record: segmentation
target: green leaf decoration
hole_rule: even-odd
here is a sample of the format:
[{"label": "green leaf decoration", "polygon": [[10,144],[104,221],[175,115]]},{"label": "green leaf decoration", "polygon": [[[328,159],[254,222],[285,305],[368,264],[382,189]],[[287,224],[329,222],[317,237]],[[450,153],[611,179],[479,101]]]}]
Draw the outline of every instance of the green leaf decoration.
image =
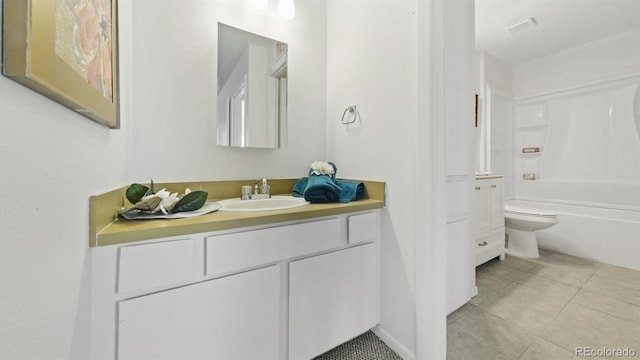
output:
[{"label": "green leaf decoration", "polygon": [[193,191],[181,198],[175,205],[172,211],[173,213],[182,212],[194,211],[200,209],[205,203],[208,197],[208,193],[204,191],[196,190],[198,191]]},{"label": "green leaf decoration", "polygon": [[128,188],[127,189],[125,195],[128,200],[133,204],[137,203],[148,193],[150,189],[146,186],[140,184],[134,183]]}]

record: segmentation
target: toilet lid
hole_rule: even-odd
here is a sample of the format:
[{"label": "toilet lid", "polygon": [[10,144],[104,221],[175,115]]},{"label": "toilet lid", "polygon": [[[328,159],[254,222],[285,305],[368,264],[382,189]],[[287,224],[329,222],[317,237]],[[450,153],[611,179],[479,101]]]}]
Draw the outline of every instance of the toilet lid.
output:
[{"label": "toilet lid", "polygon": [[529,208],[520,206],[509,205],[505,205],[504,210],[508,213],[523,215],[534,216],[554,218],[558,216],[554,213],[547,211],[533,208]]}]

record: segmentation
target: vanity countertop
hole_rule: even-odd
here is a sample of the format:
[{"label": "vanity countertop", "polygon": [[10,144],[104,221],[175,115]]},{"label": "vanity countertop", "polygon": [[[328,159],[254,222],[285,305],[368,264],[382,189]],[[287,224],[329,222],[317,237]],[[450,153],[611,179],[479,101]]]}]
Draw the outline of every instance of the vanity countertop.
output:
[{"label": "vanity countertop", "polygon": [[[89,247],[112,245],[164,237],[223,230],[291,221],[383,208],[385,204],[385,182],[363,181],[366,188],[366,199],[347,203],[312,204],[292,209],[258,212],[232,212],[218,211],[200,216],[180,219],[126,220],[116,217],[116,213],[125,203],[124,193],[127,187],[91,197],[89,209],[90,234]],[[209,202],[235,197],[239,192],[242,185],[253,184],[253,181],[219,181],[211,182],[155,184],[156,189],[166,188],[171,191],[183,191],[187,186],[193,190],[203,190],[209,192]],[[273,194],[289,194],[297,179],[268,180]]]}]

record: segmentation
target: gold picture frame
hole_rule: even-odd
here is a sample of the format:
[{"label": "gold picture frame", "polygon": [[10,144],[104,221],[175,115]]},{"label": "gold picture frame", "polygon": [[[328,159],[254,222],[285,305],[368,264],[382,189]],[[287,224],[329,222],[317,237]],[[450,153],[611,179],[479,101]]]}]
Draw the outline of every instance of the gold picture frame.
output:
[{"label": "gold picture frame", "polygon": [[2,73],[7,77],[99,123],[112,128],[119,128],[119,106],[117,16],[117,0],[3,0],[2,57]]}]

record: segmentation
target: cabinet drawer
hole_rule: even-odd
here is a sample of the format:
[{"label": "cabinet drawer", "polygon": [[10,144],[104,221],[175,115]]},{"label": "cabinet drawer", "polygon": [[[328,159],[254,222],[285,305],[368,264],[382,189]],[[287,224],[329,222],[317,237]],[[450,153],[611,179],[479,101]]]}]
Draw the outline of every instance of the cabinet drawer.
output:
[{"label": "cabinet drawer", "polygon": [[118,275],[118,292],[122,293],[131,291],[142,290],[187,281],[203,273],[202,246],[202,241],[197,242],[193,239],[186,239],[139,245],[126,246],[119,248]]},{"label": "cabinet drawer", "polygon": [[488,236],[481,238],[476,241],[476,257],[476,266],[477,266],[485,262],[498,256],[502,256],[504,253],[505,234],[503,229],[498,231],[494,231]]},{"label": "cabinet drawer", "polygon": [[284,259],[292,258],[338,247],[342,244],[341,219],[326,220],[286,226],[207,237],[206,242],[206,272],[208,276],[216,275],[278,261]]},{"label": "cabinet drawer", "polygon": [[348,216],[348,244],[354,244],[376,240],[380,227],[378,213],[374,212]]}]

